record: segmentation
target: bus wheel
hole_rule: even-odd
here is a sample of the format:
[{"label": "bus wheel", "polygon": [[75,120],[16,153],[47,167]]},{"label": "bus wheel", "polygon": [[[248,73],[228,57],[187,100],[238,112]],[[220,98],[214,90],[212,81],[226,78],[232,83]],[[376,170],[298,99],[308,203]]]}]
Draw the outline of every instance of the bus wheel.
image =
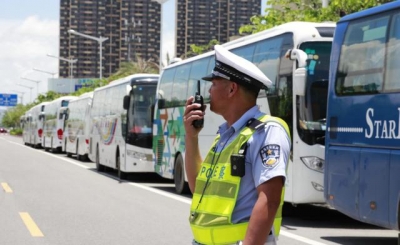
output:
[{"label": "bus wheel", "polygon": [[121,180],[126,179],[126,173],[121,171],[120,156],[119,151],[117,151],[116,158],[116,166],[118,173],[118,178]]},{"label": "bus wheel", "polygon": [[182,165],[184,164],[183,159],[181,154],[178,154],[177,158],[175,159],[174,170],[174,179],[175,189],[178,194],[184,194],[189,192],[189,187],[187,182],[185,182],[184,166]]},{"label": "bus wheel", "polygon": [[79,141],[78,139],[76,146],[76,159],[80,161],[81,160],[81,156],[79,154]]},{"label": "bus wheel", "polygon": [[45,151],[48,152],[49,150],[46,146],[45,141],[45,137],[43,137],[42,140],[42,145]]},{"label": "bus wheel", "polygon": [[96,169],[98,172],[102,172],[106,170],[105,169],[104,166],[100,164],[99,153],[99,148],[97,145],[96,152]]}]

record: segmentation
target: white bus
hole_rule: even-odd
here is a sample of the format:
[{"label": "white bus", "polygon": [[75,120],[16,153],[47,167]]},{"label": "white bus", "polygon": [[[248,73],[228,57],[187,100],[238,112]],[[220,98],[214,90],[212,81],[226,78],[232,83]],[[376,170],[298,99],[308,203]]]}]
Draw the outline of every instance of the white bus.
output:
[{"label": "white bus", "polygon": [[75,154],[78,160],[85,160],[88,158],[89,146],[90,117],[90,110],[93,96],[93,92],[89,92],[79,96],[78,98],[70,101],[67,108],[67,114],[65,123],[64,138],[63,151],[70,157]]},{"label": "white bus", "polygon": [[29,133],[30,128],[29,123],[30,119],[29,114],[29,110],[25,112],[25,114],[20,117],[20,126],[22,130],[22,138],[24,145],[29,145],[29,143],[30,131]]},{"label": "white bus", "polygon": [[[262,111],[281,118],[286,121],[290,129],[292,138],[292,150],[288,167],[285,194],[285,201],[295,204],[306,203],[325,203],[323,195],[324,143],[327,93],[331,47],[335,24],[328,23],[291,22],[223,44],[226,48],[234,53],[251,61],[265,73],[273,83],[265,95],[265,91],[260,92],[257,103]],[[182,118],[186,99],[190,96],[195,94],[197,80],[201,80],[201,92],[207,105],[209,101],[208,89],[212,83],[200,79],[212,71],[215,64],[214,51],[212,51],[174,64],[164,69],[157,89],[159,93],[156,104],[154,126],[154,138],[155,171],[163,177],[173,179],[178,193],[188,190],[184,168],[185,150],[185,133]],[[205,116],[204,128],[199,136],[200,151],[204,159],[214,139],[219,125],[223,122],[223,118],[210,111],[208,104]],[[296,71],[301,65],[306,67]]]},{"label": "white bus", "polygon": [[154,165],[152,151],[152,114],[155,102],[157,84],[159,75],[155,74],[136,74],[112,82],[105,86],[95,89],[93,96],[91,112],[91,125],[89,145],[89,156],[90,160],[96,163],[96,167],[98,171],[103,171],[107,168],[117,169],[118,173],[118,177],[122,179],[126,177],[126,173],[139,172],[154,172]]},{"label": "white bus", "polygon": [[65,111],[62,107],[68,106],[69,101],[78,98],[75,96],[63,96],[52,101],[46,104],[44,112],[44,127],[43,132],[42,147],[47,151],[51,150],[53,152],[57,153],[62,151],[62,147],[64,131]]},{"label": "white bus", "polygon": [[24,128],[24,133],[26,130],[26,133],[23,138],[26,145],[29,145],[35,148],[40,148],[42,144],[43,129],[44,123],[44,110],[45,106],[50,102],[43,102],[39,104],[34,106],[28,111],[29,115],[29,120],[27,124],[26,124]]}]

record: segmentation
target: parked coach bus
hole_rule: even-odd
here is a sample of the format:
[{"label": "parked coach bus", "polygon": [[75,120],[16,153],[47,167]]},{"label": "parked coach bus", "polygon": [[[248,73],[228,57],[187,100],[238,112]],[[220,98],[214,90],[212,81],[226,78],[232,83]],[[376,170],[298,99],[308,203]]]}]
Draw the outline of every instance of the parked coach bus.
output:
[{"label": "parked coach bus", "polygon": [[44,112],[45,106],[50,103],[48,102],[43,102],[33,107],[29,110],[29,121],[26,125],[25,123],[24,132],[26,132],[25,136],[23,138],[25,144],[31,146],[35,148],[40,148],[42,144],[43,129],[44,123]]},{"label": "parked coach bus", "polygon": [[127,173],[140,172],[154,172],[154,167],[152,151],[152,131],[153,111],[155,100],[156,88],[159,75],[155,74],[136,74],[112,82],[105,86],[95,89],[93,96],[91,112],[91,127],[89,141],[89,156],[90,160],[96,163],[96,167],[98,171],[103,171],[107,168],[117,169],[119,178],[124,179]]},{"label": "parked coach bus", "polygon": [[331,61],[327,116],[325,182],[325,197],[329,205],[341,212],[357,220],[391,229],[399,229],[400,225],[400,76],[400,1],[386,4],[343,17],[338,23],[334,38]]},{"label": "parked coach bus", "polygon": [[62,151],[62,147],[64,131],[65,114],[62,108],[68,106],[69,101],[78,98],[75,96],[63,96],[52,101],[46,104],[44,112],[44,126],[43,133],[42,146],[46,151],[50,150],[57,153]]},{"label": "parked coach bus", "polygon": [[66,116],[64,135],[64,140],[63,149],[70,158],[74,154],[78,160],[85,160],[88,158],[89,146],[90,117],[90,110],[93,96],[93,92],[89,92],[79,96],[78,98],[70,101],[66,110],[67,115]]},{"label": "parked coach bus", "polygon": [[22,138],[24,145],[28,145],[29,143],[29,139],[30,135],[29,130],[30,130],[29,125],[29,119],[30,121],[29,114],[29,110],[25,112],[25,114],[20,117],[20,126],[22,130]]},{"label": "parked coach bus", "polygon": [[[260,92],[257,102],[263,112],[282,118],[288,124],[292,135],[293,146],[288,166],[285,196],[284,200],[293,204],[304,203],[325,203],[323,192],[323,184],[326,104],[329,64],[332,40],[335,27],[335,23],[322,23],[292,22],[275,27],[268,30],[232,41],[222,45],[232,52],[251,61],[265,73],[274,84],[268,89],[267,97],[264,90]],[[171,65],[163,70],[158,87],[159,95],[155,111],[154,138],[155,136],[154,151],[156,162],[155,172],[166,178],[174,179],[176,189],[178,193],[188,189],[184,170],[185,136],[182,118],[186,99],[190,96],[195,94],[197,81],[211,72],[215,64],[214,51],[212,51]],[[204,127],[199,136],[200,151],[204,159],[216,135],[217,128],[223,121],[222,117],[211,112],[208,104],[205,116]],[[209,96],[208,89],[212,83],[205,81],[201,81],[201,93],[205,100],[205,104],[209,103]]]}]

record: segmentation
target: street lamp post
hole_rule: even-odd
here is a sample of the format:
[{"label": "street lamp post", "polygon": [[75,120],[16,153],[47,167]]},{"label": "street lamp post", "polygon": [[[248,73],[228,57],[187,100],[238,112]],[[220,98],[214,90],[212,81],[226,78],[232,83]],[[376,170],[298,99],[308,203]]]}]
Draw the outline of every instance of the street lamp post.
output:
[{"label": "street lamp post", "polygon": [[80,36],[93,40],[97,41],[99,44],[99,55],[100,59],[99,64],[99,76],[101,80],[102,78],[102,43],[107,40],[109,39],[101,36],[99,38],[84,34],[71,29],[67,31],[69,32],[68,33]]},{"label": "street lamp post", "polygon": [[32,99],[32,91],[33,87],[27,86],[20,84],[16,84],[19,86],[25,87],[30,89],[30,102],[33,102],[31,101]]},{"label": "street lamp post", "polygon": [[21,94],[21,104],[23,104],[23,100],[25,92],[20,91],[16,90],[12,90],[12,91],[17,93],[20,94]]},{"label": "street lamp post", "polygon": [[68,59],[61,57],[56,56],[49,54],[47,54],[47,56],[59,59],[60,60],[68,62],[70,65],[70,77],[72,80],[73,76],[73,64],[77,62],[79,60],[77,59]]},{"label": "street lamp post", "polygon": [[50,72],[42,70],[35,68],[32,69],[35,71],[36,71],[49,74],[54,78],[54,76],[58,73],[56,72]]},{"label": "street lamp post", "polygon": [[163,56],[162,49],[162,44],[163,46],[162,39],[162,30],[163,24],[162,26],[163,18],[163,11],[162,7],[163,3],[167,2],[169,0],[151,0],[157,2],[161,5],[160,8],[161,15],[160,18],[160,46],[159,63],[159,71],[161,74],[162,66],[162,54]]},{"label": "street lamp post", "polygon": [[37,97],[39,94],[38,89],[39,83],[42,81],[34,80],[24,77],[22,77],[20,78],[28,81],[35,82],[37,87]]}]

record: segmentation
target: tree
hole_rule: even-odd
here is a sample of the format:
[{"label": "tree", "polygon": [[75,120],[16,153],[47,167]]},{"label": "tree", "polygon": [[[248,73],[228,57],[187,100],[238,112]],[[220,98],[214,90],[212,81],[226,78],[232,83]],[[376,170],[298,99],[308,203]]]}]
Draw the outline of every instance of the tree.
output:
[{"label": "tree", "polygon": [[114,74],[107,79],[108,80],[112,81],[116,78],[124,77],[130,75],[138,73],[158,73],[159,69],[159,64],[155,63],[152,59],[146,60],[137,55],[136,56],[135,62],[125,62],[121,63],[120,69]]},{"label": "tree", "polygon": [[101,79],[94,79],[90,81],[87,85],[82,87],[76,91],[70,94],[73,96],[79,96],[85,93],[94,91],[97,88],[105,85],[109,83],[109,78],[105,78]]},{"label": "tree", "polygon": [[47,93],[43,94],[39,94],[34,103],[35,105],[38,104],[43,103],[41,102],[51,101],[58,98],[62,96],[62,95],[54,91],[48,91]]},{"label": "tree", "polygon": [[136,61],[130,62],[122,62],[120,67],[118,71],[107,78],[99,79],[93,79],[89,86],[85,86],[74,92],[70,94],[74,96],[79,96],[85,93],[93,91],[97,88],[106,85],[111,82],[116,80],[133,74],[142,73],[158,73],[159,68],[159,64],[157,64],[150,59],[146,61],[139,56],[136,56]]},{"label": "tree", "polygon": [[215,39],[211,39],[209,43],[205,45],[201,45],[191,44],[190,47],[191,50],[188,52],[182,55],[181,58],[186,58],[191,57],[213,50],[213,47],[221,42]]},{"label": "tree", "polygon": [[25,112],[31,108],[32,107],[31,105],[27,105],[17,104],[16,106],[12,108],[7,110],[4,115],[2,119],[2,125],[4,125],[6,127],[11,127],[16,128],[14,127],[19,127],[20,117],[25,114]]},{"label": "tree", "polygon": [[256,33],[287,22],[296,21],[302,21],[317,22],[330,21],[337,22],[342,16],[376,6],[384,3],[391,2],[390,0],[330,0],[328,7],[322,8],[322,0],[310,0],[306,1],[302,0],[267,0],[267,6],[271,6],[265,9],[265,15],[257,15],[250,18],[251,24],[242,26],[239,30],[239,33]]}]

